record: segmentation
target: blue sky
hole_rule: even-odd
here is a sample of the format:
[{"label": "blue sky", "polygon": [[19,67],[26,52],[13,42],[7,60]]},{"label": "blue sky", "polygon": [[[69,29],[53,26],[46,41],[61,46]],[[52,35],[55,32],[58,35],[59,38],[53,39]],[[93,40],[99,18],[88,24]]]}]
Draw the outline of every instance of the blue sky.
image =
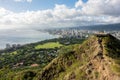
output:
[{"label": "blue sky", "polygon": [[29,10],[32,11],[39,10],[50,9],[54,8],[55,4],[64,4],[69,7],[74,7],[75,2],[77,2],[77,0],[32,0],[32,2],[22,1],[24,2],[16,2],[13,0],[0,0],[0,7],[3,7],[9,10],[11,10],[17,12]]},{"label": "blue sky", "polygon": [[0,29],[7,28],[36,28],[34,29],[48,28],[67,27],[83,26],[87,25],[98,24],[105,24],[116,23],[120,23],[120,0],[0,0]]},{"label": "blue sky", "polygon": [[[19,2],[17,2],[13,0],[0,0],[0,7],[3,7],[9,10],[11,10],[17,12],[29,10],[30,11],[41,10],[48,9],[52,8],[50,9],[54,8],[55,4],[60,4],[58,5],[62,4],[66,4],[65,5],[71,8],[72,7],[74,7],[75,3],[79,0],[32,0],[32,2],[23,1]],[[83,2],[87,2],[89,0],[82,0]]]}]

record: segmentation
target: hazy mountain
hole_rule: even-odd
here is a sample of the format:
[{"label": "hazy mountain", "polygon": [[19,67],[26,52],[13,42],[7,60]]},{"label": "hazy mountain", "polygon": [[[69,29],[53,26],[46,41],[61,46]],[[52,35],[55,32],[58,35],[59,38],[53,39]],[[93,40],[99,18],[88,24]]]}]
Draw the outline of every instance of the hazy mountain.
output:
[{"label": "hazy mountain", "polygon": [[119,31],[120,29],[120,23],[116,23],[118,24],[106,24],[102,25],[104,24],[99,25],[95,25],[83,26],[75,27],[69,29],[75,29],[88,30],[102,30],[111,31],[115,30]]}]

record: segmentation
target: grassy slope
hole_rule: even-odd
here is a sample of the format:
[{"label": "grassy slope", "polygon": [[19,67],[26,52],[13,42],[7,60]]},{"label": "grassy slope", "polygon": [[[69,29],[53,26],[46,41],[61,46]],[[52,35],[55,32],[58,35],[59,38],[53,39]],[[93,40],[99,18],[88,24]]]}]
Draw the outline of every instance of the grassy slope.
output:
[{"label": "grassy slope", "polygon": [[114,72],[118,75],[120,75],[120,40],[117,39],[112,36],[108,36],[110,37],[105,37],[103,43],[105,46],[104,47],[105,51],[105,55],[111,60],[109,60],[111,63],[111,67],[113,72]]},{"label": "grassy slope", "polygon": [[[41,73],[39,73],[37,78],[35,79],[38,80],[39,77],[39,80],[72,80],[72,79],[79,80],[89,80],[87,79],[94,80],[98,79],[96,80],[104,79],[106,74],[106,79],[110,79],[109,80],[120,78],[120,77],[117,76],[117,72],[118,74],[120,69],[118,62],[119,64],[120,58],[118,55],[120,50],[120,45],[119,40],[118,40],[112,36],[107,35],[106,37],[101,37],[101,38],[103,42],[101,43],[104,48],[102,54],[99,54],[101,50],[99,49],[100,45],[98,43],[98,37],[93,36],[82,44],[83,45],[77,46],[79,45],[74,46],[70,51],[65,53],[52,61],[49,65],[47,65]],[[109,60],[111,60],[111,63],[114,63],[115,67],[113,65],[112,69],[111,69],[111,65],[113,64],[109,64]],[[113,70],[116,72],[114,73],[110,70]],[[117,60],[118,63],[114,62]],[[107,72],[109,73],[106,73]]]},{"label": "grassy slope", "polygon": [[[89,54],[91,53],[82,54],[86,51],[85,50],[90,48],[89,46],[93,44],[95,43],[93,43],[88,45],[87,43],[90,41],[91,42],[95,42],[93,41],[89,39],[90,40],[85,41],[81,46],[79,45],[73,46],[71,50],[70,51],[65,53],[52,61],[48,66],[47,65],[41,74],[40,73],[39,79],[42,80],[49,80],[47,79],[52,80],[66,80],[72,78],[81,79],[81,80],[86,78],[85,75],[85,71],[84,73],[81,69],[83,64],[84,65],[87,64],[88,60],[89,62],[88,54]],[[90,50],[92,51],[94,48],[93,46]]]},{"label": "grassy slope", "polygon": [[[1,69],[0,70],[0,80],[32,80],[34,77],[38,79],[37,77],[39,73],[40,73],[42,68],[46,65],[54,58],[57,57],[53,55],[57,55],[59,54],[53,51],[55,51],[59,49],[60,48],[46,49],[37,49],[36,51],[35,46],[40,45],[40,47],[43,43],[43,45],[46,44],[49,46],[48,43],[51,44],[56,44],[53,46],[57,46],[59,45],[60,47],[61,43],[63,48],[64,47],[64,48],[61,49],[59,53],[62,54],[60,53],[65,54],[62,52],[67,52],[67,49],[69,49],[69,46],[66,46],[66,47],[63,46],[66,42],[70,42],[70,44],[75,44],[80,43],[85,39],[51,39],[53,40],[48,40],[36,43],[29,44],[21,47],[20,49],[16,49],[9,52],[10,51],[3,51],[4,54],[1,54],[0,57],[0,63],[2,63],[2,65],[0,65],[1,66],[5,67]],[[21,66],[17,68],[13,69],[9,68],[9,64],[11,67],[12,65],[20,62],[23,61],[26,63],[22,65],[24,66]],[[34,63],[36,63],[41,64],[37,67],[30,67],[31,63],[32,65]],[[54,54],[49,55],[47,54],[52,53]]]},{"label": "grassy slope", "polygon": [[50,80],[103,80],[104,78],[109,80],[113,80],[117,79],[119,80],[120,68],[120,55],[119,57],[120,49],[120,41],[113,37],[108,35],[109,36],[103,37],[101,37],[102,41],[102,43],[103,49],[102,54],[98,54],[101,52],[100,44],[98,44],[98,37],[94,36],[93,36],[84,42],[83,44],[79,45],[74,45],[63,47],[59,52],[60,54],[61,55],[56,58],[43,69],[42,71],[38,69],[35,69],[23,70],[16,74],[16,75],[13,80]]},{"label": "grassy slope", "polygon": [[36,46],[35,45],[35,49],[45,49],[52,48],[56,48],[57,47],[58,48],[62,46],[64,46],[58,42],[49,42],[47,43],[46,43],[42,45],[41,44]]}]

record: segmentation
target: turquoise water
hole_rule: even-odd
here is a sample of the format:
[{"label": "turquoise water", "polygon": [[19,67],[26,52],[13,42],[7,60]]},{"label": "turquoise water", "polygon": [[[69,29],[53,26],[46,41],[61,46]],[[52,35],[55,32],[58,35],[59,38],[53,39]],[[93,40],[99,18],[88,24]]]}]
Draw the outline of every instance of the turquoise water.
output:
[{"label": "turquoise water", "polygon": [[0,49],[6,48],[5,47],[7,43],[8,43],[12,45],[13,44],[22,44],[23,45],[24,44],[36,42],[48,39],[56,38],[59,36],[55,35],[51,35],[48,33],[35,30],[0,30]]}]

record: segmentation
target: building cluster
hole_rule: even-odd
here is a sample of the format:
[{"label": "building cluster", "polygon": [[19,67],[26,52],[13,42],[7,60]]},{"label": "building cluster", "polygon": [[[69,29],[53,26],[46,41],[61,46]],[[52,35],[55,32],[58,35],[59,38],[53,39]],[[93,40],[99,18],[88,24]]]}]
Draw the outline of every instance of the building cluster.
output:
[{"label": "building cluster", "polygon": [[[75,29],[59,29],[55,30],[48,30],[46,31],[53,35],[58,35],[63,38],[67,37],[70,38],[81,38],[82,39],[87,38],[91,35],[94,34],[103,33],[110,34],[114,36],[119,39],[120,39],[120,31],[99,31],[95,30],[97,31],[93,30],[81,30],[77,29],[79,30]],[[13,49],[21,47],[21,45],[19,44],[15,44],[9,45],[11,44],[6,44],[6,49],[8,49],[15,48]]]},{"label": "building cluster", "polygon": [[58,35],[63,38],[65,37],[69,37],[69,38],[73,37],[80,38],[87,38],[89,36],[89,32],[88,31],[76,30],[66,30],[62,29],[64,30],[58,30],[50,31],[52,30],[48,31],[49,33],[54,35]]},{"label": "building cluster", "polygon": [[6,44],[6,49],[17,48],[21,47],[21,45],[19,44],[15,44],[9,45],[11,44]]},{"label": "building cluster", "polygon": [[91,35],[94,34],[103,33],[110,34],[114,36],[119,39],[120,39],[120,31],[104,31],[90,30],[84,30],[70,29],[60,29],[58,30],[48,30],[49,33],[55,35],[60,35],[60,37],[68,37],[72,38],[70,37],[83,38],[87,38]]}]

